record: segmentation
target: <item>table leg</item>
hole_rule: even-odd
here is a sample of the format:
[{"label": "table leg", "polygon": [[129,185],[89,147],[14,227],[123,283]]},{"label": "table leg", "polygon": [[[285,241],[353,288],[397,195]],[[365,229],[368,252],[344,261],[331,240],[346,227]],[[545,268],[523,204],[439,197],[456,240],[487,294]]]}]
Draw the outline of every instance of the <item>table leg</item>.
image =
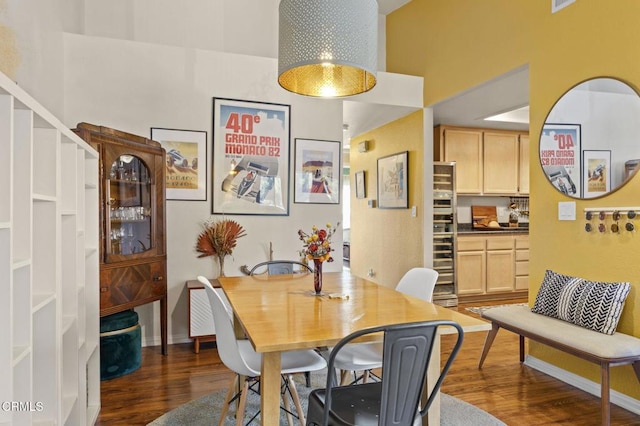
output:
[{"label": "table leg", "polygon": [[261,371],[261,425],[266,426],[270,426],[279,424],[280,399],[281,361],[281,354],[278,352],[263,353]]},{"label": "table leg", "polygon": [[242,326],[234,311],[233,319],[234,333],[236,337],[236,339],[244,339],[246,338],[243,327]]},{"label": "table leg", "polygon": [[[427,383],[425,385],[429,391],[428,395],[430,395],[432,390],[436,383],[440,373],[441,353],[440,334],[438,333],[435,338],[433,349],[427,371],[426,379]],[[426,415],[422,419],[423,426],[432,425],[440,425],[440,398],[439,392]],[[426,402],[426,398],[423,398],[423,403]],[[423,397],[425,396],[423,392]]]}]

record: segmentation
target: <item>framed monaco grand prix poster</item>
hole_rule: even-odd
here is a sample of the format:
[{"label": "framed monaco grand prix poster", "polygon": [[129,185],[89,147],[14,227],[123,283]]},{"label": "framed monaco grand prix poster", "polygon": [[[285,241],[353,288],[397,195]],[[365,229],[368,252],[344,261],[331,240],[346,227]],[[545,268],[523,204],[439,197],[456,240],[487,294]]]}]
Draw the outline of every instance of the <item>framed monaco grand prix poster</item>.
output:
[{"label": "framed monaco grand prix poster", "polygon": [[578,124],[557,124],[545,123],[543,127],[540,139],[540,159],[543,169],[549,180],[558,190],[567,195],[574,197],[581,197],[581,126]]},{"label": "framed monaco grand prix poster", "polygon": [[213,127],[212,214],[283,215],[289,215],[289,176],[290,106],[288,105],[218,98],[213,98]]}]

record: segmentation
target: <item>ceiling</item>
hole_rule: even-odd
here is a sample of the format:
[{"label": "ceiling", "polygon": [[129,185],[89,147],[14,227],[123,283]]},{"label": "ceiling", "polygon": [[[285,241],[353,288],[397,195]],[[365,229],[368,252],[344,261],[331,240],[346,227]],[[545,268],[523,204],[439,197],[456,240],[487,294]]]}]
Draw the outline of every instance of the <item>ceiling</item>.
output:
[{"label": "ceiling", "polygon": [[397,9],[412,0],[378,0],[379,13],[386,15]]},{"label": "ceiling", "polygon": [[432,106],[434,117],[434,125],[443,124],[476,127],[493,128],[517,130],[528,130],[529,126],[528,122],[524,123],[489,121],[483,120],[487,117],[527,106],[529,102],[529,74],[528,65],[504,74]]},{"label": "ceiling", "polygon": [[[461,126],[528,131],[529,127],[528,123],[489,121],[483,120],[487,117],[527,106],[529,102],[529,68],[525,66],[504,74],[445,100],[431,106],[434,117],[434,125],[444,124]],[[345,136],[345,145],[347,145],[348,138],[362,134],[407,115],[416,110],[415,108],[350,101],[343,101],[343,123],[348,125],[348,132]]]}]

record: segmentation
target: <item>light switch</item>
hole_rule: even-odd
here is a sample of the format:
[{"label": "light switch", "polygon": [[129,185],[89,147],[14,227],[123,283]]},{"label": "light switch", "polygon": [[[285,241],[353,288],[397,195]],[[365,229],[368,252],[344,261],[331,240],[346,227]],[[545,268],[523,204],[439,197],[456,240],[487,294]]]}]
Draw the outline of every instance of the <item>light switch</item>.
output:
[{"label": "light switch", "polygon": [[565,221],[569,221],[576,220],[576,202],[558,202],[558,220]]},{"label": "light switch", "polygon": [[412,217],[416,217],[417,213],[417,210],[415,205],[413,205],[411,211],[411,215]]}]

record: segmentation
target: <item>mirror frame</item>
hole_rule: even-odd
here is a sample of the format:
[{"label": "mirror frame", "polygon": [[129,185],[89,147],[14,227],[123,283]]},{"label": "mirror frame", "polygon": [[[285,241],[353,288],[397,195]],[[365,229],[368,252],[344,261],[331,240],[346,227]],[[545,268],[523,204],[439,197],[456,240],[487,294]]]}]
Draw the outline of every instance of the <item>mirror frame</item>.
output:
[{"label": "mirror frame", "polygon": [[[614,84],[623,91],[586,90],[587,96],[604,95],[613,93],[635,95],[632,108],[623,108],[638,124],[636,129],[629,129],[629,135],[619,143],[621,147],[625,145],[625,140],[632,140],[636,135],[640,136],[640,92],[628,82],[620,78],[608,76],[600,76],[583,80],[567,89],[554,103],[545,118],[540,133],[538,151],[539,163],[547,180],[556,190],[573,199],[590,200],[604,197],[611,194],[626,185],[638,171],[637,163],[632,171],[627,170],[627,162],[640,158],[640,141],[635,143],[639,154],[634,158],[630,157],[624,162],[613,162],[611,154],[615,147],[594,146],[593,140],[598,140],[598,136],[591,137],[591,131],[585,149],[583,129],[594,130],[594,120],[588,121],[582,118],[571,123],[553,118],[553,114],[563,114],[557,111],[558,105],[569,100],[569,95],[580,96],[579,87],[598,80],[604,80],[601,84],[608,85]],[[600,177],[605,187],[604,191],[594,185],[595,189],[591,195],[585,196],[585,178],[591,178],[593,170]],[[592,112],[593,102],[586,100],[578,105],[584,105],[583,109]],[[611,179],[611,171],[615,163],[617,173],[621,172],[619,179]],[[587,160],[596,165],[592,170],[583,168]],[[625,128],[614,124],[606,127]],[[576,178],[577,173],[578,185],[570,177]],[[612,184],[617,181],[617,186],[607,186]],[[617,103],[624,98],[616,98]],[[604,107],[608,113],[612,109]],[[605,127],[598,125],[597,130]],[[627,123],[627,119],[619,118]],[[621,115],[616,109],[615,114]],[[554,146],[548,146],[552,141]],[[558,147],[554,145],[558,140]],[[577,196],[570,193],[576,192]]]}]

